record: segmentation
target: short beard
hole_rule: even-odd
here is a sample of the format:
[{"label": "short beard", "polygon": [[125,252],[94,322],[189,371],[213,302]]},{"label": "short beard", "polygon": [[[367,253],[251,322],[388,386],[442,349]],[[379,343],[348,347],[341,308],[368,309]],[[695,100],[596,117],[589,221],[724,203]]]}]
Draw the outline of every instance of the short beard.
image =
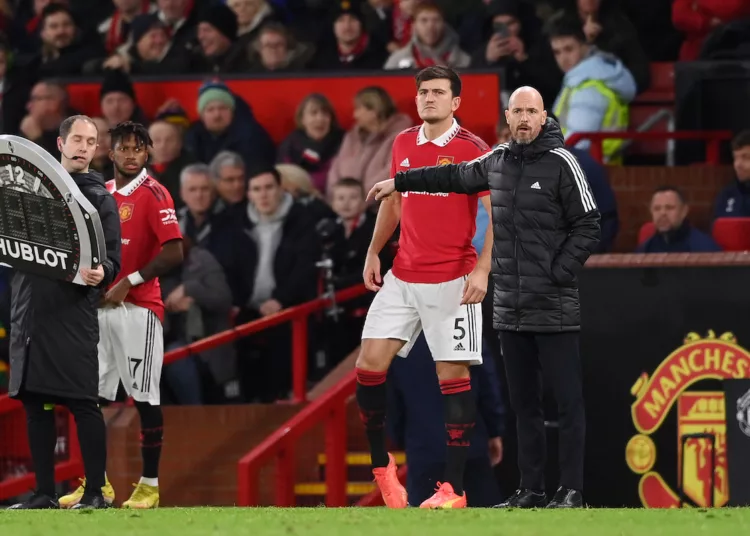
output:
[{"label": "short beard", "polygon": [[527,145],[531,144],[534,140],[533,139],[529,139],[521,140],[516,138],[512,138],[514,142],[518,145]]}]

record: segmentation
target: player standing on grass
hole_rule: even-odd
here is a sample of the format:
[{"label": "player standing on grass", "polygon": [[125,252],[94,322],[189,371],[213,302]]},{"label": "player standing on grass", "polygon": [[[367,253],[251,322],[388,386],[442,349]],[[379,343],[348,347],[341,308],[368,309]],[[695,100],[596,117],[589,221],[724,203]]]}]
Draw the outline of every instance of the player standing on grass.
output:
[{"label": "player standing on grass", "polygon": [[[387,452],[384,423],[386,415],[386,373],[395,355],[406,357],[422,329],[434,360],[443,398],[447,447],[445,480],[431,497],[420,505],[424,508],[462,508],[467,505],[463,486],[463,473],[476,412],[476,402],[471,391],[469,365],[481,364],[482,321],[480,305],[487,291],[493,235],[489,225],[480,259],[472,245],[478,204],[476,196],[411,192],[407,195],[388,197],[380,206],[363,276],[368,289],[378,292],[369,310],[362,336],[361,352],[357,361],[357,400],[370,445],[374,476],[386,505],[392,508],[407,507],[407,493],[397,478],[395,459]],[[423,125],[405,130],[393,142],[391,176],[402,170],[469,161],[488,152],[489,148],[483,141],[458,125],[453,115],[460,105],[461,79],[448,67],[433,66],[424,69],[416,75],[417,94],[416,103]],[[401,221],[399,248],[393,267],[381,280],[379,254]],[[489,213],[490,209],[488,192],[478,194]]]},{"label": "player standing on grass", "polygon": [[[123,503],[123,508],[155,508],[159,505],[158,470],[162,442],[163,418],[160,403],[160,380],[164,354],[162,325],[164,310],[158,278],[180,264],[183,258],[182,237],[170,194],[163,186],[147,174],[145,167],[152,142],[145,127],[139,123],[123,122],[110,130],[112,150],[109,155],[114,164],[115,178],[107,183],[107,189],[113,194],[118,206],[122,231],[122,270],[108,290],[99,313],[99,397],[115,400],[120,378],[128,395],[133,397],[141,422],[141,448],[143,463],[143,474],[129,500]],[[61,507],[68,507],[75,504],[81,492],[80,488],[71,494],[60,499]],[[114,492],[107,481],[104,492],[113,496]]]}]

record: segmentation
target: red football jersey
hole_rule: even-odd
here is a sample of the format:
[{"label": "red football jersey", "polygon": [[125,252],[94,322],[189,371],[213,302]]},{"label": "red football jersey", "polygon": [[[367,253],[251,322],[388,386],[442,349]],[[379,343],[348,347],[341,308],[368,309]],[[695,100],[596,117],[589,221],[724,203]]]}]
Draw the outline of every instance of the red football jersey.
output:
[{"label": "red football jersey", "polygon": [[[404,281],[414,283],[442,283],[462,277],[473,270],[477,260],[477,255],[472,243],[476,230],[476,219],[478,207],[478,198],[490,194],[486,191],[475,195],[415,192],[402,192],[399,248],[392,269],[394,275]],[[454,121],[452,127],[439,138],[429,141],[424,134],[424,126],[410,128],[399,134],[394,141],[392,153],[391,178],[398,172],[421,167],[458,163],[472,160],[490,150],[486,143]]]},{"label": "red football jersey", "polygon": [[[113,195],[118,205],[121,224],[121,269],[112,286],[132,273],[141,270],[159,253],[163,244],[168,241],[182,238],[172,199],[165,187],[148,175],[145,169],[122,189],[116,191],[115,180],[107,181],[107,188]],[[163,323],[164,316],[164,308],[158,277],[130,289],[125,301],[152,310]]]}]

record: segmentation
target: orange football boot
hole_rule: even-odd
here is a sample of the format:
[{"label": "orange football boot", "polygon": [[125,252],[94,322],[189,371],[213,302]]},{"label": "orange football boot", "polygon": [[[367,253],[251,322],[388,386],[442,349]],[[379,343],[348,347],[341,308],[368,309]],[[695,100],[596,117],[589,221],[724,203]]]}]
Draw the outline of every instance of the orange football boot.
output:
[{"label": "orange football boot", "polygon": [[467,504],[466,499],[466,493],[460,496],[456,494],[451,484],[438,482],[437,484],[436,493],[431,497],[425,500],[420,506],[420,508],[433,509],[441,509],[466,508]]},{"label": "orange football boot", "polygon": [[373,474],[377,485],[381,492],[385,505],[389,508],[407,508],[407,494],[406,490],[399,480],[397,474],[397,468],[394,457],[389,453],[389,462],[387,467],[373,468]]}]

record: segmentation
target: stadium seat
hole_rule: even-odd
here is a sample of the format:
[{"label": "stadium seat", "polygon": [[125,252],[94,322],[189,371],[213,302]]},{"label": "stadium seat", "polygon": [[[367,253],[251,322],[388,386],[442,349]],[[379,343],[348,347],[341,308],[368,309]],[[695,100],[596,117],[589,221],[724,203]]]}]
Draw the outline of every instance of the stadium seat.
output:
[{"label": "stadium seat", "polygon": [[645,222],[641,227],[639,231],[638,238],[638,244],[641,244],[650,238],[655,234],[655,227],[653,222]]},{"label": "stadium seat", "polygon": [[718,218],[713,225],[712,234],[713,238],[724,251],[746,251],[750,250],[750,218]]}]

